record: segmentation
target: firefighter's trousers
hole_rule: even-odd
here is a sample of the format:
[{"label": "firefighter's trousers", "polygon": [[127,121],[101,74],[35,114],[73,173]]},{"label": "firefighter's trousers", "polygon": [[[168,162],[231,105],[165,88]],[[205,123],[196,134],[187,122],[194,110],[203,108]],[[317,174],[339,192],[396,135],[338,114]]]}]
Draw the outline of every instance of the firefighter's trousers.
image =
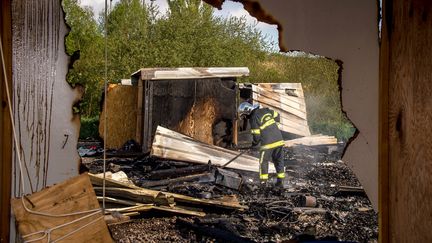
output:
[{"label": "firefighter's trousers", "polygon": [[268,179],[268,175],[269,161],[271,160],[274,164],[277,174],[277,179],[281,179],[285,178],[284,164],[283,155],[283,150],[281,145],[280,147],[278,147],[260,151],[260,179],[262,180],[266,180]]}]

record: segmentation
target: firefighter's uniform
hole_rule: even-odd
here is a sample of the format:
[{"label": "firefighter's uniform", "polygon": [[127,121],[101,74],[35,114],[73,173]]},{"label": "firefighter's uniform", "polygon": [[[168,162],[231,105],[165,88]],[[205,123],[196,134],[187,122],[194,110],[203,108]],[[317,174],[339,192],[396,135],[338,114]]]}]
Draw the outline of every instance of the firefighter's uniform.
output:
[{"label": "firefighter's uniform", "polygon": [[280,118],[279,113],[268,108],[263,108],[259,109],[254,109],[250,115],[251,132],[253,136],[253,146],[260,144],[260,179],[264,181],[268,179],[268,173],[269,161],[272,160],[275,166],[277,173],[277,177],[280,181],[285,177],[283,155],[282,149],[284,145],[282,134],[278,127],[278,123],[280,122]]}]

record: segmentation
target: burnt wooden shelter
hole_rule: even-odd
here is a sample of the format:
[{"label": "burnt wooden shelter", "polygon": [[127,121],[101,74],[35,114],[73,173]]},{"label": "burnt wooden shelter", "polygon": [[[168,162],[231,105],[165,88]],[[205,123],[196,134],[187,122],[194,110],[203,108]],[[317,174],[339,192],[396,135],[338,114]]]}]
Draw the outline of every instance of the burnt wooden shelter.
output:
[{"label": "burnt wooden shelter", "polygon": [[[245,67],[235,68],[143,68],[131,75],[132,84],[138,86],[136,133],[135,140],[142,145],[143,153],[150,150],[155,132],[158,125],[181,132],[202,141],[208,139],[212,139],[213,124],[223,121],[233,124],[236,118],[236,108],[237,78],[244,77],[249,75],[249,69]],[[204,141],[208,143],[213,144],[213,141]]]}]

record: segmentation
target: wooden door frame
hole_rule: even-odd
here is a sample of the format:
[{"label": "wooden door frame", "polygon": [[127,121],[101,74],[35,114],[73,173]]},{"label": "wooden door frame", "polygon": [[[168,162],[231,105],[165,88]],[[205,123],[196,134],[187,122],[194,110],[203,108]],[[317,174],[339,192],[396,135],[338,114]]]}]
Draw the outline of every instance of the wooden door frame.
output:
[{"label": "wooden door frame", "polygon": [[[12,164],[12,131],[4,80],[3,68],[0,66],[0,93],[1,97],[0,116],[0,198],[0,242],[9,242],[10,224],[10,214],[11,210],[10,206],[11,190]],[[6,71],[9,87],[10,89],[12,86],[12,38],[11,15],[11,0],[1,0],[0,7],[0,20],[1,18],[0,30],[5,60]]]}]

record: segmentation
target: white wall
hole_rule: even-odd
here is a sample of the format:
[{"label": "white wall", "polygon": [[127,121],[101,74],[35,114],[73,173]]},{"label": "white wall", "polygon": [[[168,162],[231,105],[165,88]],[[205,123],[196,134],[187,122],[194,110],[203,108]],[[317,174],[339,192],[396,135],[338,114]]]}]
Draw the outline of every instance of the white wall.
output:
[{"label": "white wall", "polygon": [[342,101],[343,109],[360,132],[358,136],[349,146],[343,159],[355,172],[366,191],[376,210],[378,206],[378,108],[379,68],[378,19],[378,9],[376,0],[327,0],[323,1],[311,0],[259,0],[264,10],[280,22],[283,28],[282,38],[284,46],[291,50],[299,50],[327,57],[335,60],[339,59],[343,62],[342,79]]},{"label": "white wall", "polygon": [[[78,91],[72,89],[65,81],[68,68],[68,57],[65,52],[64,38],[67,32],[61,7],[59,0],[40,0],[36,1],[14,0],[12,4],[13,46],[13,96],[15,123],[17,130],[18,140],[22,149],[22,159],[24,171],[25,193],[29,193],[41,190],[45,187],[64,180],[78,174],[78,166],[79,158],[76,147],[79,129],[79,117],[73,116],[72,111],[73,102],[80,96]],[[13,176],[12,197],[21,196],[19,169],[17,157],[15,156],[13,167]]]}]

